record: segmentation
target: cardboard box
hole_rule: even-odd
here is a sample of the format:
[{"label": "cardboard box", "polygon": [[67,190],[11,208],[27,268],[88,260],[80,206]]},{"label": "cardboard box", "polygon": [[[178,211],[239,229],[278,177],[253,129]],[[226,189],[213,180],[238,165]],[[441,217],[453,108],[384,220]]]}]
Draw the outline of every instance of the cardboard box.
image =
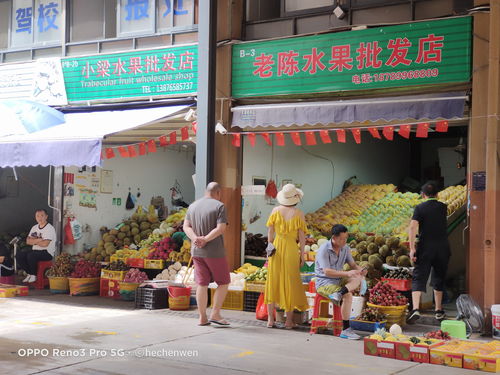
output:
[{"label": "cardboard box", "polygon": [[475,370],[479,370],[489,372],[500,372],[500,350],[499,352],[495,352],[490,355],[482,354],[464,354],[463,359],[463,368]]}]

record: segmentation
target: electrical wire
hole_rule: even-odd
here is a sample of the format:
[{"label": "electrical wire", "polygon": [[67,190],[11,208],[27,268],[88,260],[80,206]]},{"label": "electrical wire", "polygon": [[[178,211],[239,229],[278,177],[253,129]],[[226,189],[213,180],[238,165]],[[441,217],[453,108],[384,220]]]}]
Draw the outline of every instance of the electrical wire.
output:
[{"label": "electrical wire", "polygon": [[301,146],[301,149],[305,152],[314,157],[328,161],[331,164],[332,168],[332,182],[331,186],[330,199],[333,199],[334,181],[335,168],[334,165],[333,161],[325,157],[318,155],[314,154],[306,149],[305,150],[304,146]]}]

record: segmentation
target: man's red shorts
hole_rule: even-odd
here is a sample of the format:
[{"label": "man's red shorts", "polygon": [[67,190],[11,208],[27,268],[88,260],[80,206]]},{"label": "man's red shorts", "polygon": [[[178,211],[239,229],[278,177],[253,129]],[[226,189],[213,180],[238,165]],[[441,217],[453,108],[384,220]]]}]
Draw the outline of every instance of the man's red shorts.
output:
[{"label": "man's red shorts", "polygon": [[193,257],[194,270],[196,283],[201,286],[208,286],[208,283],[215,282],[220,285],[230,284],[230,274],[228,265],[225,257],[219,258],[215,258]]}]

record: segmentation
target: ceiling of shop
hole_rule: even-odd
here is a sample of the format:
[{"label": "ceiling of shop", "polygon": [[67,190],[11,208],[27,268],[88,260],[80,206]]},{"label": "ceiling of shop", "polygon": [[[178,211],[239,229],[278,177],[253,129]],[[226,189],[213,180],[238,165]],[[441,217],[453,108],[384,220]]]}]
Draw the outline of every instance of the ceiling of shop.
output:
[{"label": "ceiling of shop", "polygon": [[[103,144],[108,145],[126,145],[148,141],[155,138],[158,144],[158,137],[165,135],[168,136],[171,132],[176,131],[178,143],[189,143],[194,144],[196,137],[192,130],[192,126],[191,122],[185,120],[184,117],[189,109],[188,107],[186,109],[166,118],[131,129],[108,135],[103,140]],[[180,129],[187,126],[189,131],[190,140],[186,142],[181,140],[181,133]]]}]

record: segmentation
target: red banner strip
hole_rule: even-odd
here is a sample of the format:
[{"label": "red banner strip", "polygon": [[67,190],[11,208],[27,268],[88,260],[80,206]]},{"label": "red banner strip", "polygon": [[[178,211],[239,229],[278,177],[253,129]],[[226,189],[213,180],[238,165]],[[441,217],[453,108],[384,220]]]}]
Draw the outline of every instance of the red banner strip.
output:
[{"label": "red banner strip", "polygon": [[345,143],[346,141],[346,134],[344,129],[339,129],[337,130],[336,131],[337,137],[337,141],[340,143]]},{"label": "red banner strip", "polygon": [[278,146],[285,146],[285,138],[283,133],[277,133],[275,134],[276,140],[276,142]]},{"label": "red banner strip", "polygon": [[361,143],[361,133],[360,129],[351,129],[352,134],[356,143],[359,144]]},{"label": "red banner strip", "polygon": [[394,132],[394,127],[392,126],[385,126],[383,129],[382,134],[383,132],[384,137],[388,140],[392,141],[393,140]]},{"label": "red banner strip", "polygon": [[136,148],[132,145],[130,145],[128,146],[129,156],[132,158],[137,156]]},{"label": "red banner strip", "polygon": [[417,128],[416,137],[423,138],[427,138],[428,136],[428,131],[430,124],[428,123],[419,123],[417,126]]},{"label": "red banner strip", "polygon": [[233,135],[232,144],[232,145],[236,147],[240,147],[241,145],[241,139],[240,134],[231,134]]},{"label": "red banner strip", "polygon": [[409,125],[401,125],[399,128],[399,135],[407,139],[411,138],[410,137],[410,134],[411,126]]},{"label": "red banner strip", "polygon": [[328,144],[332,143],[331,138],[330,138],[328,130],[320,130],[320,137],[321,139],[324,144]]},{"label": "red banner strip", "polygon": [[377,128],[373,127],[369,128],[368,129],[368,130],[373,137],[373,138],[380,139],[381,139],[381,136]]},{"label": "red banner strip", "polygon": [[114,158],[115,156],[114,150],[111,148],[107,148],[106,151],[106,158],[109,159]]},{"label": "red banner strip", "polygon": [[155,140],[149,140],[147,143],[148,148],[148,152],[151,153],[153,153],[157,151],[156,146]]},{"label": "red banner strip", "polygon": [[290,135],[292,140],[295,145],[300,146],[301,146],[301,138],[299,132],[291,132]]},{"label": "red banner strip", "polygon": [[256,138],[256,134],[255,133],[251,133],[247,135],[249,142],[251,146],[251,147],[255,147]]},{"label": "red banner strip", "polygon": [[436,124],[435,128],[436,132],[447,132],[448,130],[448,121],[437,121]]},{"label": "red banner strip", "polygon": [[262,138],[263,138],[268,145],[271,146],[272,144],[270,137],[268,133],[261,133]]},{"label": "red banner strip", "polygon": [[189,138],[189,133],[187,125],[186,127],[181,128],[181,137],[182,141],[188,140]]},{"label": "red banner strip", "polygon": [[119,146],[118,148],[119,154],[120,152],[121,157],[125,158],[129,157],[128,149],[122,146]]},{"label": "red banner strip", "polygon": [[176,131],[169,133],[169,141],[170,145],[173,145],[177,143],[177,136]]},{"label": "red banner strip", "polygon": [[306,139],[306,144],[309,145],[315,145],[317,144],[316,139],[314,132],[308,132],[310,131],[306,132],[305,131]]}]

